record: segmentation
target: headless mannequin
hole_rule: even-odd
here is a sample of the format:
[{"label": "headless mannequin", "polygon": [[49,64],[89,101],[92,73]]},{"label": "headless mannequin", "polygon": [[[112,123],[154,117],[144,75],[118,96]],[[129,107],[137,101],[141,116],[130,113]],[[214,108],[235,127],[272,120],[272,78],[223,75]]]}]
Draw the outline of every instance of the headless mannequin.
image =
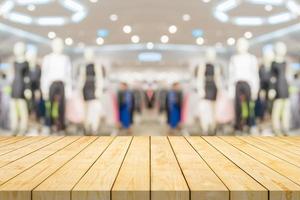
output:
[{"label": "headless mannequin", "polygon": [[272,90],[273,95],[271,96],[275,98],[273,106],[272,115],[272,121],[273,129],[275,134],[280,135],[285,132],[289,130],[290,116],[290,103],[288,89],[287,77],[288,71],[286,61],[287,48],[285,44],[280,42],[275,45],[275,60],[272,64],[272,80],[274,81],[275,89],[276,90]]},{"label": "headless mannequin", "polygon": [[206,134],[214,134],[215,132],[216,127],[215,114],[215,103],[217,96],[217,92],[220,87],[220,72],[219,68],[215,67],[216,59],[216,53],[215,49],[211,48],[207,50],[206,55],[206,61],[204,65],[200,65],[198,69],[197,77],[198,87],[198,91],[201,98],[204,98],[201,102],[202,106],[205,106],[207,113],[201,112],[200,116],[201,122],[202,131]]},{"label": "headless mannequin", "polygon": [[28,84],[29,67],[25,57],[25,53],[26,49],[25,44],[20,42],[15,45],[14,48],[15,61],[14,66],[14,70],[13,74],[14,78],[12,86],[12,97],[10,105],[10,114],[11,126],[11,130],[15,133],[25,134],[28,127],[28,111],[27,104],[25,98],[28,98],[28,93],[26,90],[26,84]]},{"label": "headless mannequin", "polygon": [[85,130],[87,134],[94,134],[98,131],[100,119],[99,112],[95,112],[95,110],[99,105],[99,99],[100,99],[102,95],[103,81],[103,77],[101,69],[95,65],[95,54],[93,49],[86,49],[84,53],[85,62],[86,64],[85,66],[81,68],[80,74],[81,90],[83,93],[83,95],[85,103]]},{"label": "headless mannequin", "polygon": [[64,46],[63,39],[57,38],[52,41],[52,53],[45,56],[42,67],[41,86],[43,97],[48,101],[46,104],[48,115],[49,120],[48,124],[52,127],[58,131],[65,130],[65,99],[70,98],[72,90],[72,84],[71,63],[69,57],[63,54]]},{"label": "headless mannequin", "polygon": [[255,56],[248,53],[249,45],[248,41],[244,38],[240,38],[237,43],[237,54],[232,57],[230,61],[229,70],[229,91],[231,96],[235,98],[235,107],[236,119],[235,126],[236,130],[242,130],[246,127],[244,125],[251,126],[251,113],[253,109],[254,105],[251,105],[251,102],[256,100],[257,98],[259,87],[259,71],[257,59]]}]

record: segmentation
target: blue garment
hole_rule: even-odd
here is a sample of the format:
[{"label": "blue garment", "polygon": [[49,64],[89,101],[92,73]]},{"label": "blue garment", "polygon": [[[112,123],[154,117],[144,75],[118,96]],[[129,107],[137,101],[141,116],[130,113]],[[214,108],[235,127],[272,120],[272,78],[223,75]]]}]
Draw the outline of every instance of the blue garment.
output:
[{"label": "blue garment", "polygon": [[130,128],[131,125],[133,121],[132,116],[132,112],[133,106],[132,108],[133,97],[132,93],[130,91],[126,91],[122,94],[124,95],[123,98],[124,98],[120,105],[120,120],[123,128],[127,128],[126,129]]},{"label": "blue garment", "polygon": [[181,106],[178,100],[178,93],[177,93],[174,91],[170,91],[168,94],[167,98],[168,114],[168,123],[171,128],[177,128],[178,124],[179,125],[181,118]]}]

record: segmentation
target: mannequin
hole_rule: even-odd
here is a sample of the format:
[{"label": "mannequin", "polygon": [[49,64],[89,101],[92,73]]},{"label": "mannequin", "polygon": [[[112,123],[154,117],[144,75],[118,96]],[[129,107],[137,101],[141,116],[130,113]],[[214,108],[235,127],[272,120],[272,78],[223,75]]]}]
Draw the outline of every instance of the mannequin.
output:
[{"label": "mannequin", "polygon": [[14,49],[15,60],[13,70],[13,78],[11,99],[10,108],[10,112],[11,128],[14,133],[24,134],[27,130],[28,124],[28,110],[26,100],[29,97],[27,88],[29,81],[29,67],[27,62],[25,56],[26,47],[24,43],[20,42],[15,44]]},{"label": "mannequin", "polygon": [[85,66],[81,68],[80,72],[81,88],[83,93],[83,97],[85,102],[85,129],[86,133],[90,134],[91,133],[95,134],[99,127],[100,118],[99,113],[100,112],[95,111],[100,102],[99,101],[102,95],[103,81],[103,77],[102,73],[101,68],[95,66],[95,54],[93,49],[90,48],[85,50],[84,55],[86,65]]},{"label": "mannequin", "polygon": [[47,113],[49,120],[48,124],[53,128],[58,131],[65,130],[65,99],[70,98],[72,90],[72,84],[71,63],[69,57],[63,54],[64,46],[63,39],[57,38],[52,41],[52,53],[45,56],[42,66],[41,87],[43,96],[47,101],[46,105],[47,109]]},{"label": "mannequin", "polygon": [[32,113],[37,121],[41,116],[42,114],[40,107],[40,103],[42,99],[41,96],[40,83],[41,75],[41,71],[40,67],[37,63],[37,52],[35,51],[28,51],[26,54],[26,58],[29,64],[29,68],[30,88],[30,101],[29,103],[30,107],[29,111],[30,109],[31,115]]},{"label": "mannequin", "polygon": [[254,102],[257,98],[259,87],[259,72],[257,58],[249,53],[248,54],[249,45],[248,41],[244,38],[240,38],[237,43],[236,48],[238,53],[232,57],[230,61],[229,70],[229,90],[231,97],[235,97],[235,111],[236,115],[235,128],[236,130],[241,131],[247,126],[249,127],[253,125],[251,121],[251,116],[254,111]]},{"label": "mannequin", "polygon": [[263,62],[259,70],[260,86],[259,95],[259,99],[261,107],[259,110],[260,110],[260,113],[257,113],[259,118],[262,120],[264,120],[266,112],[267,113],[268,113],[270,105],[270,101],[269,103],[270,98],[271,84],[271,67],[272,63],[274,60],[275,56],[273,51],[271,50],[266,50],[264,51],[263,52]]},{"label": "mannequin", "polygon": [[206,134],[215,134],[216,129],[215,112],[215,101],[216,103],[218,89],[220,88],[220,69],[215,66],[216,60],[216,52],[214,48],[209,48],[206,53],[206,61],[204,65],[199,65],[197,76],[198,90],[200,97],[204,99],[200,102],[203,107],[203,111],[204,110],[208,112],[200,112],[201,123],[202,131]]},{"label": "mannequin", "polygon": [[283,42],[279,42],[275,44],[275,59],[273,63],[271,68],[272,76],[272,80],[274,84],[275,88],[273,93],[275,98],[273,106],[272,115],[272,121],[273,129],[275,134],[280,135],[285,132],[289,130],[290,110],[289,90],[288,79],[288,70],[286,61],[287,47]]}]

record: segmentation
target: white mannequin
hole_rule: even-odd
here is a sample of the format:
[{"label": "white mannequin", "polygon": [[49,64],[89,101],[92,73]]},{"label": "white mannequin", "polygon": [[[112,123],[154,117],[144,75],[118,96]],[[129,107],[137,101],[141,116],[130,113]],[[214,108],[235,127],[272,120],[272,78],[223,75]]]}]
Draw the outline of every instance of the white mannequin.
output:
[{"label": "white mannequin", "polygon": [[[22,98],[11,98],[10,109],[11,130],[15,133],[19,132],[21,134],[25,134],[26,131],[28,127],[28,110],[26,100]],[[15,62],[18,63],[22,63],[26,62],[25,53],[26,49],[26,45],[21,42],[19,42],[15,44],[14,49]],[[26,96],[26,90],[24,96],[27,98],[29,96]]]},{"label": "white mannequin", "polygon": [[[63,40],[61,38],[57,38],[52,41],[52,53],[45,56],[43,62],[41,70],[42,70],[41,83],[41,88],[43,96],[45,100],[51,100],[50,93],[51,88],[55,86],[58,91],[64,90],[65,98],[68,99],[71,97],[72,89],[72,83],[71,62],[68,56],[63,54],[64,46]],[[64,117],[60,117],[60,124],[64,127],[63,118]],[[59,110],[64,110],[63,108]]]},{"label": "white mannequin", "polygon": [[[258,93],[259,89],[259,70],[257,58],[249,53],[248,52],[249,46],[249,42],[244,38],[240,38],[237,42],[236,48],[237,50],[237,54],[232,57],[230,61],[229,68],[229,88],[230,96],[233,97],[237,97],[236,90],[236,86],[237,88],[238,84],[243,84],[242,88],[243,87],[250,87],[251,97],[252,100],[256,100],[257,98]],[[240,126],[240,121],[237,117],[236,119],[237,119],[236,123],[236,128],[240,129],[242,127],[237,127],[238,126]],[[239,112],[238,111],[238,107],[236,107],[236,112],[237,110],[236,116]],[[237,99],[236,102],[237,104]]]},{"label": "white mannequin", "polygon": [[216,52],[214,48],[209,48],[206,52],[205,59],[206,57],[205,63],[199,66],[197,76],[197,85],[200,98],[201,96],[200,107],[200,115],[202,131],[206,134],[210,133],[214,133],[216,128],[215,113],[215,100],[206,99],[205,96],[206,96],[205,87],[205,82],[206,76],[205,78],[206,64],[210,64],[214,66],[214,76],[213,78],[216,85],[217,91],[219,91],[220,87],[221,78],[220,75],[220,70],[216,65]]},{"label": "white mannequin", "polygon": [[[290,102],[289,98],[277,98],[279,99],[275,99],[273,106],[272,115],[272,123],[275,134],[281,135],[283,133],[280,131],[287,131],[289,130],[290,116]],[[280,42],[279,42],[275,44],[275,62],[277,63],[281,63],[286,62],[287,47],[284,43]],[[288,68],[286,71],[286,77],[288,80]],[[274,98],[276,94],[274,90]]]},{"label": "white mannequin", "polygon": [[80,75],[80,88],[82,92],[83,92],[86,81],[86,73],[87,65],[92,64],[94,65],[95,75],[95,98],[88,100],[85,101],[85,129],[88,135],[92,133],[95,134],[99,127],[100,117],[99,113],[100,111],[96,109],[101,109],[98,107],[101,107],[100,100],[102,96],[103,88],[103,77],[102,72],[100,67],[95,64],[95,53],[93,49],[91,48],[87,48],[84,52],[85,64],[82,68],[81,66]]}]

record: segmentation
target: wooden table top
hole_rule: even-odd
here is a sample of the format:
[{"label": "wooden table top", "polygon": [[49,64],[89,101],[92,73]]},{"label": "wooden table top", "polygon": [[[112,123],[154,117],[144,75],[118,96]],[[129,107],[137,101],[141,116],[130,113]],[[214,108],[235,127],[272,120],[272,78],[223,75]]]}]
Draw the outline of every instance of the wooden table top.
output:
[{"label": "wooden table top", "polygon": [[78,136],[66,137],[60,136],[42,137],[0,137],[0,200],[155,200],[277,200],[300,200],[300,137],[169,137],[82,137]]}]

